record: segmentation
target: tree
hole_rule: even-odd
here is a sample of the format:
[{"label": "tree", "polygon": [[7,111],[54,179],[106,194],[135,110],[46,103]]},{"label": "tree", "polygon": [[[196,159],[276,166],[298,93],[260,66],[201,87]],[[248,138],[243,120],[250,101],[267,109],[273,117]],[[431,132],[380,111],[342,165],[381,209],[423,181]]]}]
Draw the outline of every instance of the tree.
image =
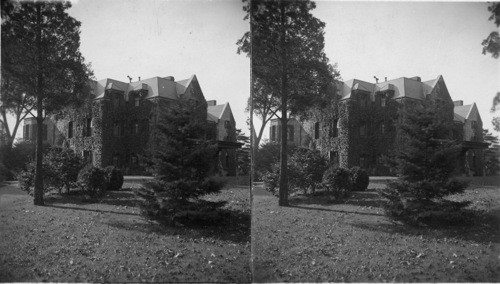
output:
[{"label": "tree", "polygon": [[37,131],[36,152],[36,170],[34,200],[34,205],[43,205],[43,179],[42,156],[43,148],[42,144],[43,126],[43,121],[47,116],[56,114],[65,107],[78,105],[83,102],[83,98],[89,94],[89,87],[88,80],[92,73],[89,66],[84,63],[84,59],[79,50],[80,42],[80,22],[69,16],[66,11],[72,6],[69,2],[26,1],[16,4],[10,9],[5,9],[2,4],[2,13],[8,14],[2,25],[2,40],[1,44],[2,64],[2,81],[8,82],[11,91],[1,94],[8,97],[13,96],[18,98],[21,90],[26,98],[24,109],[36,110]]},{"label": "tree", "polygon": [[[482,43],[483,47],[482,53],[485,54],[490,53],[493,58],[498,58],[500,51],[500,36],[498,31],[492,31],[486,39],[484,39]],[[487,10],[493,14],[489,18],[489,20],[494,20],[495,25],[498,27],[500,26],[500,2],[492,2]]]},{"label": "tree", "polygon": [[220,192],[221,186],[215,180],[208,178],[214,167],[214,162],[217,152],[217,146],[215,141],[205,139],[208,127],[205,116],[199,116],[204,113],[199,109],[205,105],[179,98],[180,99],[172,103],[168,109],[164,109],[151,137],[148,153],[155,179],[139,190],[138,194],[146,200],[146,211],[154,215],[164,215],[168,213],[172,218],[178,210],[187,210],[189,205],[197,202],[199,197],[211,193]]},{"label": "tree", "polygon": [[484,141],[490,144],[488,148],[486,149],[484,154],[485,158],[485,171],[486,175],[497,175],[500,171],[500,146],[498,137],[494,135],[487,130],[483,130]]},{"label": "tree", "polygon": [[243,133],[241,129],[237,129],[236,131],[237,137],[237,141],[240,143],[244,143],[242,147],[237,149],[236,151],[237,159],[237,171],[239,175],[245,175],[249,174],[250,170],[250,138]]},{"label": "tree", "polygon": [[[272,1],[258,0],[252,1],[244,0],[244,10],[247,14],[246,19],[250,18],[251,31],[244,34],[238,42],[238,52],[243,52],[252,55],[252,88],[264,86],[262,95],[269,97],[275,115],[280,119],[282,129],[287,129],[288,116],[304,114],[309,107],[316,104],[321,95],[325,93],[328,85],[338,73],[335,72],[324,52],[324,23],[312,15],[311,11],[316,7],[315,3],[307,0],[301,1]],[[282,131],[280,166],[280,177],[279,206],[288,206],[287,153],[287,146],[286,131]],[[252,93],[259,93],[253,88]]]},{"label": "tree", "polygon": [[[491,111],[493,113],[497,112],[500,108],[500,92],[497,92],[497,93],[493,100]],[[492,123],[495,131],[500,132],[500,117],[498,116],[497,116],[492,119]]]},{"label": "tree", "polygon": [[405,147],[398,151],[392,161],[391,165],[395,165],[399,176],[398,180],[388,184],[387,188],[379,192],[389,200],[386,210],[390,216],[411,222],[421,222],[428,221],[443,211],[455,212],[467,204],[445,201],[443,197],[464,191],[467,185],[450,178],[455,169],[461,148],[460,144],[449,136],[453,128],[453,124],[451,120],[442,119],[437,102],[425,101],[420,105],[404,109],[400,115],[404,118],[398,127],[405,138]]}]

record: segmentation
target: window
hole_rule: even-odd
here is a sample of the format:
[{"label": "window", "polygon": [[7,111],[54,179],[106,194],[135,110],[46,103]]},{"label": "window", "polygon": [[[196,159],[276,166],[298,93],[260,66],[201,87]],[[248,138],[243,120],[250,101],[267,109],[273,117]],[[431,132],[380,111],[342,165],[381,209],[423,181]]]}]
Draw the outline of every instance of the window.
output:
[{"label": "window", "polygon": [[113,125],[113,136],[119,136],[120,134],[120,124],[117,122],[116,121]]},{"label": "window", "polygon": [[230,121],[224,121],[224,127],[227,129],[231,128],[230,127]]},{"label": "window", "polygon": [[86,136],[92,136],[92,120],[91,118],[87,118],[86,120],[85,135]]},{"label": "window", "polygon": [[364,124],[360,125],[359,130],[359,135],[362,136],[366,136],[367,132],[367,130],[366,123],[362,123]]},{"label": "window", "polygon": [[130,161],[131,165],[136,165],[138,164],[138,160],[137,156],[133,154],[132,156],[131,154],[131,158]]},{"label": "window", "polygon": [[144,133],[149,131],[149,120],[147,119],[145,119],[143,123],[144,123],[144,125],[143,129],[142,129]]},{"label": "window", "polygon": [[383,95],[381,98],[381,107],[385,107],[386,105],[386,99]]},{"label": "window", "polygon": [[338,133],[339,123],[337,119],[336,118],[333,122],[333,125],[331,126],[329,136],[332,137],[337,137],[338,135]]},{"label": "window", "polygon": [[27,140],[28,138],[29,140],[29,125],[27,124],[23,126],[23,139]]},{"label": "window", "polygon": [[113,106],[114,108],[118,108],[120,103],[119,99],[120,99],[118,95],[115,95],[113,98]]},{"label": "window", "polygon": [[338,152],[336,151],[330,151],[329,154],[329,160],[331,164],[338,165],[339,163],[339,159]]},{"label": "window", "polygon": [[118,167],[120,166],[120,158],[119,154],[115,154],[114,156],[113,154],[113,166]]},{"label": "window", "polygon": [[139,132],[139,123],[138,121],[134,121],[133,124],[133,134],[138,134]]},{"label": "window", "polygon": [[140,97],[137,93],[134,97],[134,105],[135,107],[139,107],[140,105]]},{"label": "window", "polygon": [[359,97],[360,106],[364,108],[365,107],[367,106],[367,96],[364,94],[360,94]]},{"label": "window", "polygon": [[68,138],[72,138],[73,136],[73,123],[71,120],[68,124]]},{"label": "window", "polygon": [[276,126],[271,126],[271,141],[276,141]]},{"label": "window", "polygon": [[363,154],[359,159],[359,166],[362,168],[366,168],[366,158]]},{"label": "window", "polygon": [[314,137],[315,139],[319,139],[320,133],[320,127],[319,122],[316,122],[314,125]]},{"label": "window", "polygon": [[43,127],[42,140],[45,141],[48,139],[48,132],[47,125],[45,124],[43,124]]},{"label": "window", "polygon": [[92,164],[93,162],[93,155],[92,151],[83,151],[83,159],[85,164]]},{"label": "window", "polygon": [[287,137],[288,141],[294,141],[294,127],[292,125],[288,125],[287,128],[288,128]]},{"label": "window", "polygon": [[386,127],[385,123],[382,123],[380,129],[381,134],[385,134],[386,132]]}]

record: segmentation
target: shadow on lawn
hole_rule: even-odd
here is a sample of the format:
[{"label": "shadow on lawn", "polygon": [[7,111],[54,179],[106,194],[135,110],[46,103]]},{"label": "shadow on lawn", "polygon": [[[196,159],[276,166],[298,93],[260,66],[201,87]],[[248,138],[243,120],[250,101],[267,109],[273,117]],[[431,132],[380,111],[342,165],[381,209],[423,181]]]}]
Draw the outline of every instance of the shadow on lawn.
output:
[{"label": "shadow on lawn", "polygon": [[365,222],[361,223],[353,223],[352,226],[371,231],[387,233],[391,235],[397,233],[409,236],[422,236],[427,239],[439,240],[452,239],[454,238],[477,243],[485,244],[497,242],[500,238],[500,211],[497,210],[489,213],[474,212],[475,216],[474,223],[469,225],[433,227],[422,227],[406,225],[398,223],[393,223],[377,224]]},{"label": "shadow on lawn", "polygon": [[359,206],[373,207],[380,208],[384,204],[385,200],[375,191],[365,191],[363,192],[353,192],[351,196],[347,199],[339,202],[331,201],[325,192],[318,192],[315,194],[303,195],[292,198],[289,201],[292,206],[301,207],[296,205],[308,205],[315,204],[322,205],[345,204]]},{"label": "shadow on lawn", "polygon": [[116,221],[109,221],[108,225],[119,229],[123,229],[132,231],[136,231],[148,234],[173,235],[173,236],[178,235],[183,237],[186,239],[202,239],[212,238],[224,241],[229,241],[235,243],[245,243],[250,241],[250,214],[232,210],[225,210],[228,214],[228,218],[218,225],[202,226],[196,226],[192,225],[188,226],[168,226],[159,222],[150,220],[146,223],[139,224],[130,222]]}]

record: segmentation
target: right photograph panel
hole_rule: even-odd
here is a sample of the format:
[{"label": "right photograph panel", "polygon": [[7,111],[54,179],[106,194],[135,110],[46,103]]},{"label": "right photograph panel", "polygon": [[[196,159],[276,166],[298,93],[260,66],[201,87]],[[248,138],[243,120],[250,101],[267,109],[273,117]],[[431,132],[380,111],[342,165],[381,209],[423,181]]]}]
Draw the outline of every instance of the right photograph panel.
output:
[{"label": "right photograph panel", "polygon": [[500,128],[500,71],[498,57],[500,49],[500,3],[443,3],[403,2],[273,1],[254,0],[242,2],[251,24],[251,31],[238,42],[239,50],[251,55],[252,175],[252,282],[500,282],[500,149],[498,135]]}]

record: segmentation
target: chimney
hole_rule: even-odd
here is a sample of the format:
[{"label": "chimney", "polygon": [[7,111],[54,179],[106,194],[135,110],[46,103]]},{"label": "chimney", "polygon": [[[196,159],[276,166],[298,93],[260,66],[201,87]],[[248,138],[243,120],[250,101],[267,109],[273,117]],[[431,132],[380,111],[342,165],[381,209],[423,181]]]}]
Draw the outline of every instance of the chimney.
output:
[{"label": "chimney", "polygon": [[374,77],[376,81],[377,84],[379,79],[379,77],[378,79],[375,75]]},{"label": "chimney", "polygon": [[463,100],[456,100],[458,101],[453,101],[455,107],[456,106],[463,106]]},{"label": "chimney", "polygon": [[175,78],[172,76],[168,76],[164,78],[168,80],[169,80],[173,82],[175,81]]},{"label": "chimney", "polygon": [[138,81],[142,80],[141,79],[140,75],[138,78]]},{"label": "chimney", "polygon": [[129,84],[131,82],[132,78],[132,76],[131,78],[128,74],[127,77],[129,80]]},{"label": "chimney", "polygon": [[207,100],[207,105],[210,106],[215,106],[217,104],[216,101],[217,100],[209,100],[208,102]]},{"label": "chimney", "polygon": [[387,77],[385,77],[385,82],[387,82]]}]

